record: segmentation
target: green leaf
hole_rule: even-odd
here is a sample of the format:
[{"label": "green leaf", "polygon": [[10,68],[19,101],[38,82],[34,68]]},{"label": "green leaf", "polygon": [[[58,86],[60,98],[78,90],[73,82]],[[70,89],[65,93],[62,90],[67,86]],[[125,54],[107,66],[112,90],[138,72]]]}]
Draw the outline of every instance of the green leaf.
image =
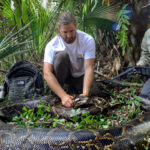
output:
[{"label": "green leaf", "polygon": [[90,112],[86,112],[84,113],[80,116],[84,117],[90,114],[88,113]]},{"label": "green leaf", "polygon": [[39,115],[43,115],[44,113],[44,111],[40,109],[38,109],[37,114]]},{"label": "green leaf", "polygon": [[[122,28],[123,30],[127,31],[128,29],[126,25],[124,24],[123,23]],[[125,33],[125,35],[126,35],[126,34]]]},{"label": "green leaf", "polygon": [[53,122],[53,127],[56,127],[57,123],[55,122]]},{"label": "green leaf", "polygon": [[86,123],[85,119],[84,121],[83,119],[80,123],[81,125],[85,125]]},{"label": "green leaf", "polygon": [[79,120],[81,118],[79,116],[75,116],[74,118],[73,116],[73,121],[75,122]]},{"label": "green leaf", "polygon": [[27,107],[25,106],[23,106],[22,110],[24,110],[26,112],[27,111]]},{"label": "green leaf", "polygon": [[110,102],[113,104],[118,103],[118,101],[119,100],[115,99]]},{"label": "green leaf", "polygon": [[104,127],[105,129],[110,127],[108,126],[110,125],[103,125],[103,129]]},{"label": "green leaf", "polygon": [[19,117],[18,116],[14,116],[12,119],[12,120],[17,122],[18,120],[19,122]]},{"label": "green leaf", "polygon": [[79,108],[75,111],[78,113],[82,112],[81,111],[81,109]]}]

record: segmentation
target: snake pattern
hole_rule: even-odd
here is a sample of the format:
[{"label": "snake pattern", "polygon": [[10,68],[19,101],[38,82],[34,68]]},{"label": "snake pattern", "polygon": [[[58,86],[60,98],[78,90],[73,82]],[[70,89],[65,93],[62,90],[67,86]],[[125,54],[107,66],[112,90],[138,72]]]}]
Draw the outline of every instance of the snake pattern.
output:
[{"label": "snake pattern", "polygon": [[[137,149],[142,150],[141,143],[143,143],[144,138],[150,135],[150,113],[148,112],[142,116],[138,119],[136,119],[123,126],[117,127],[112,127],[107,129],[93,130],[89,129],[89,130],[78,129],[80,130],[72,129],[63,129],[51,128],[53,129],[45,128],[21,127],[7,124],[3,122],[0,122],[0,150],[132,150]],[[14,115],[18,114],[18,110],[22,110],[21,108],[25,105],[29,108],[34,108],[39,104],[41,99],[33,100],[28,100],[12,103],[14,102],[6,102],[0,105],[0,115],[6,115],[4,116]],[[54,105],[61,100],[56,99],[52,99],[51,97],[45,97],[41,100],[44,100],[48,102],[52,105]]]}]

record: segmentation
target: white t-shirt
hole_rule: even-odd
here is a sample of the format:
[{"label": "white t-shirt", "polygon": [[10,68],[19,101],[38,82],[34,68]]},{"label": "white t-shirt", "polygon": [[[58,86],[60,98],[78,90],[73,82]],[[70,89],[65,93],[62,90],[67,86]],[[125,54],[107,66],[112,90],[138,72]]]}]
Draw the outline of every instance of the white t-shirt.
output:
[{"label": "white t-shirt", "polygon": [[47,63],[53,64],[55,55],[58,52],[66,50],[68,53],[70,59],[71,67],[71,73],[73,77],[79,77],[83,75],[84,73],[84,59],[88,59],[95,58],[95,42],[93,37],[82,31],[78,30],[76,30],[77,34],[76,35],[76,39],[73,43],[69,44],[68,44],[59,36],[57,36],[53,39],[46,45],[44,57],[44,62],[49,62]]}]

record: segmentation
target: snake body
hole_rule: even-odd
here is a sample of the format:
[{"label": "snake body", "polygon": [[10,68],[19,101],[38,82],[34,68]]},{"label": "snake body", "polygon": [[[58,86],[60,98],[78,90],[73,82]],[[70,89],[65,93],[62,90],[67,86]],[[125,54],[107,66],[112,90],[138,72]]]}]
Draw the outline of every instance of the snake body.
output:
[{"label": "snake body", "polygon": [[[56,150],[60,150],[58,149],[65,150],[89,150],[87,149],[94,150],[104,150],[102,149],[109,150],[109,149],[116,150],[131,150],[136,148],[141,150],[140,146],[146,136],[150,134],[150,113],[146,113],[138,119],[136,119],[123,126],[117,127],[112,127],[107,129],[95,130],[85,130],[79,129],[81,130],[69,129],[62,129],[52,128],[54,129],[44,128],[22,127],[11,125],[6,124],[2,122],[0,124],[0,150]],[[40,100],[29,100],[25,101],[19,102],[17,104],[12,102],[7,103],[0,105],[1,114],[5,115],[11,115],[19,113],[17,110],[22,108],[25,105],[30,108],[31,107],[36,107]],[[60,101],[55,99],[55,100],[47,98],[42,98],[50,102],[53,106],[56,102]]]}]

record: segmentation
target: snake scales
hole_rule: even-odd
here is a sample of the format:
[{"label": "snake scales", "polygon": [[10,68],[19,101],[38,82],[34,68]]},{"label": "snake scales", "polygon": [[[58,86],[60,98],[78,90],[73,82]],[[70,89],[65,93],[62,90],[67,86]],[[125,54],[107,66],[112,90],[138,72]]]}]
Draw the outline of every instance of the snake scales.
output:
[{"label": "snake scales", "polygon": [[[0,150],[54,150],[60,149],[63,150],[83,150],[81,149],[89,150],[87,149],[94,150],[96,149],[101,150],[106,150],[113,149],[111,150],[137,149],[141,149],[140,145],[143,141],[144,137],[150,134],[150,113],[145,113],[141,118],[134,120],[127,124],[123,126],[119,127],[113,127],[108,129],[94,130],[80,130],[70,129],[72,130],[64,129],[60,129],[52,128],[54,129],[43,128],[21,127],[9,125],[2,122],[0,124]],[[4,116],[13,115],[11,116],[18,114],[18,110],[22,110],[22,108],[25,104],[29,108],[34,108],[40,103],[40,99],[34,100],[29,99],[25,101],[12,103],[14,102],[5,103],[1,104],[0,107],[1,114],[6,115]],[[60,100],[56,99],[52,99],[49,97],[45,97],[41,99],[47,101],[52,104],[50,105],[55,105]]]}]

